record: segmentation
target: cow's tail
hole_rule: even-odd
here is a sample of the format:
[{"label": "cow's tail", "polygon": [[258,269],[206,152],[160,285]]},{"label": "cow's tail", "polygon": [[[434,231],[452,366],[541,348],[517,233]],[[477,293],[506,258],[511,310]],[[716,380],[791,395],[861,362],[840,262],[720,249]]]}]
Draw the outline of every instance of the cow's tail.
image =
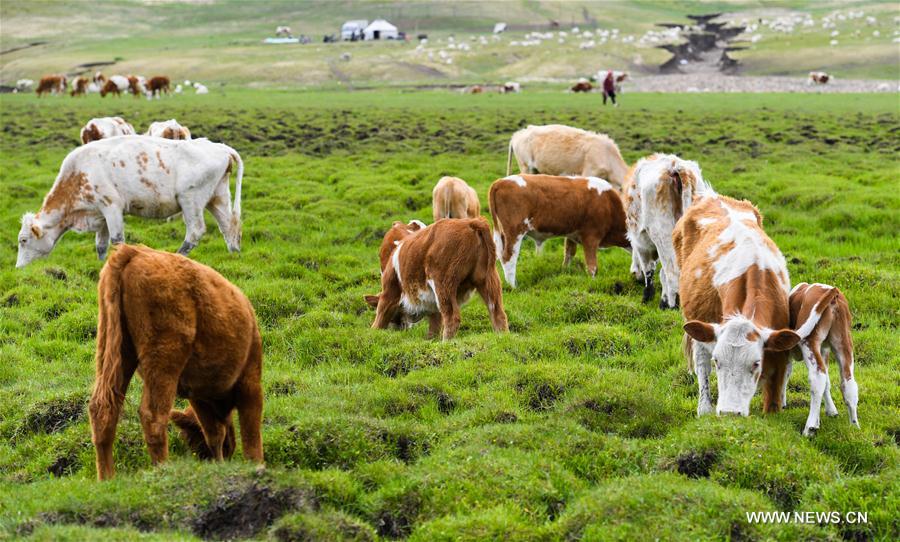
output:
[{"label": "cow's tail", "polygon": [[494,230],[494,242],[496,253],[498,257],[504,253],[504,238],[502,226],[498,218],[496,204],[496,194],[495,196],[496,185],[492,185],[489,189],[488,199],[489,209],[492,219]]},{"label": "cow's tail", "polygon": [[696,180],[693,173],[683,160],[673,159],[668,170],[668,199],[670,199],[675,220],[677,221],[691,205],[696,184]]},{"label": "cow's tail", "polygon": [[133,246],[118,245],[101,271],[98,284],[98,323],[96,347],[96,376],[90,404],[92,416],[109,416],[118,413],[118,405],[123,400],[124,378],[122,351],[123,338],[127,330],[123,325],[122,310],[122,272],[131,260],[138,252]]},{"label": "cow's tail", "polygon": [[511,173],[512,156],[513,150],[513,141],[511,137],[510,142],[508,147],[508,151],[507,166],[506,174],[508,177]]},{"label": "cow's tail", "polygon": [[688,373],[694,373],[693,358],[693,346],[691,337],[686,333],[684,332],[682,342],[682,351],[686,359]]},{"label": "cow's tail", "polygon": [[244,167],[243,162],[238,152],[233,149],[229,148],[229,152],[232,163],[236,164],[236,171],[235,192],[232,212],[239,225],[240,223],[241,211],[241,196],[242,180],[244,172]]},{"label": "cow's tail", "polygon": [[479,217],[474,221],[470,223],[470,226],[477,236],[488,257],[481,263],[484,267],[482,270],[483,276],[488,277],[495,271],[495,263],[497,256],[495,244],[492,238],[490,227],[487,222],[483,217]]}]

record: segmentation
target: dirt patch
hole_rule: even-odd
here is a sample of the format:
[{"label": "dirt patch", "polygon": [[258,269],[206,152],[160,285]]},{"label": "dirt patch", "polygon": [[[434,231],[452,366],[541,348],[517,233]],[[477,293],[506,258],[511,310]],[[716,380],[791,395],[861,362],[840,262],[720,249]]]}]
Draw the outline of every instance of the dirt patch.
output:
[{"label": "dirt patch", "polygon": [[67,281],[67,275],[65,271],[61,269],[57,268],[45,268],[45,274],[57,280],[63,281]]},{"label": "dirt patch", "polygon": [[28,414],[16,433],[23,434],[43,432],[50,434],[58,432],[84,417],[86,397],[82,396],[73,397],[54,399],[35,405]]},{"label": "dirt patch", "polygon": [[710,474],[710,468],[717,462],[718,456],[714,451],[701,451],[703,452],[691,451],[680,455],[676,458],[677,468],[678,472],[691,478],[708,478]]},{"label": "dirt patch", "polygon": [[413,524],[421,506],[420,497],[414,492],[409,492],[399,497],[399,502],[388,502],[375,514],[374,521],[377,533],[381,536],[391,539],[405,538],[411,533]]},{"label": "dirt patch", "polygon": [[497,423],[515,423],[519,420],[516,414],[511,412],[500,412],[494,416],[494,421]]},{"label": "dirt patch", "polygon": [[524,385],[519,386],[521,392],[527,393],[526,404],[530,410],[537,412],[542,412],[550,410],[563,395],[565,391],[564,386],[546,382],[538,382],[530,386]]},{"label": "dirt patch", "polygon": [[6,297],[3,302],[3,306],[8,308],[10,307],[14,307],[19,305],[19,298],[17,294],[13,293]]},{"label": "dirt patch", "polygon": [[311,496],[297,489],[274,490],[267,486],[255,482],[248,486],[230,491],[222,495],[206,509],[202,511],[193,522],[192,530],[195,535],[207,540],[229,540],[251,537],[270,525],[277,519],[290,510],[315,509],[315,502]]}]

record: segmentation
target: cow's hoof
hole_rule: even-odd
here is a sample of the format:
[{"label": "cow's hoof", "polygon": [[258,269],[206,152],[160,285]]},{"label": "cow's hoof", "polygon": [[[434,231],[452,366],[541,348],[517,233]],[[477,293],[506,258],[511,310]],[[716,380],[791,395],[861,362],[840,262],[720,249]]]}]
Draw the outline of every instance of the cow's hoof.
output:
[{"label": "cow's hoof", "polygon": [[831,417],[833,418],[838,416],[839,414],[840,413],[836,410],[829,412],[827,409],[825,413],[827,415],[825,416]]},{"label": "cow's hoof", "polygon": [[709,404],[700,404],[697,409],[698,417],[701,417],[707,415],[712,414],[713,410],[712,406]]},{"label": "cow's hoof", "polygon": [[808,427],[805,427],[802,434],[807,437],[815,435],[818,429],[818,427],[806,426]]}]

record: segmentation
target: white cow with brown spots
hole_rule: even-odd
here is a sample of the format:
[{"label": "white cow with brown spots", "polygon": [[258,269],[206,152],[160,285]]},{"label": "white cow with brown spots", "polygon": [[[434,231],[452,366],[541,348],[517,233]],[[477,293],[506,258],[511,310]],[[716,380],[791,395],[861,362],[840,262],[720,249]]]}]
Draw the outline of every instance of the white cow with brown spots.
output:
[{"label": "white cow with brown spots", "polygon": [[608,182],[595,177],[565,177],[542,175],[513,175],[495,181],[489,191],[489,204],[494,226],[495,243],[507,282],[516,287],[516,266],[521,244],[526,235],[534,239],[539,251],[543,241],[553,237],[565,237],[564,265],[568,265],[575,254],[578,242],[583,245],[588,272],[594,277],[597,270],[597,250],[601,247],[617,246],[630,249],[626,234],[625,213],[621,198]]},{"label": "white cow with brown spots", "polygon": [[[826,415],[836,416],[838,412],[831,397],[827,363],[829,349],[834,353],[840,364],[840,386],[852,426],[859,427],[857,411],[858,397],[858,387],[854,377],[854,359],[851,332],[852,318],[847,300],[840,290],[832,286],[821,284],[810,284],[803,282],[794,287],[789,297],[791,326],[801,338],[800,344],[791,352],[796,359],[802,359],[808,369],[810,388],[810,412],[803,431],[803,435],[810,435],[818,429],[820,424],[820,411],[824,397]],[[786,398],[786,385],[792,369],[789,364],[784,389]]]},{"label": "white cow with brown spots", "polygon": [[750,402],[760,382],[763,388],[763,412],[779,412],[783,403],[781,395],[788,362],[788,351],[799,343],[800,337],[790,327],[788,296],[790,282],[783,255],[762,229],[762,217],[751,203],[717,195],[711,195],[694,202],[677,224],[672,238],[680,273],[679,290],[685,324],[684,351],[697,374],[699,390],[698,415],[710,413],[712,409],[709,387],[710,362],[715,358],[719,393],[716,412],[749,415]]},{"label": "white cow with brown spots", "polygon": [[606,180],[620,191],[626,178],[628,167],[614,141],[609,136],[562,125],[552,125],[536,126],[531,125],[512,134],[508,151],[507,175],[511,173],[512,156],[515,155],[521,173],[556,175],[575,175],[583,177],[598,177]]},{"label": "white cow with brown spots", "polygon": [[174,119],[160,122],[153,122],[149,127],[146,135],[176,140],[191,140],[191,135],[190,131],[187,127],[180,124]]},{"label": "white cow with brown spots", "polygon": [[433,190],[433,215],[434,221],[444,218],[474,218],[480,215],[480,202],[476,191],[460,178],[445,176],[440,179]]},{"label": "white cow with brown spots", "polygon": [[662,264],[659,275],[662,288],[660,308],[677,308],[679,304],[678,294],[679,270],[672,242],[672,233],[677,222],[693,202],[694,197],[713,194],[712,188],[706,183],[696,162],[683,160],[675,155],[655,154],[637,161],[623,189],[628,237],[632,247],[632,268],[644,283],[643,302],[649,302],[654,296],[654,274],[658,262]]},{"label": "white cow with brown spots", "polygon": [[95,141],[123,135],[135,135],[136,133],[133,127],[127,122],[120,117],[93,118],[81,129],[80,136],[83,145]]},{"label": "white cow with brown spots", "polygon": [[[95,232],[97,253],[100,259],[105,258],[109,243],[124,243],[124,213],[151,218],[165,218],[182,211],[187,231],[179,253],[188,254],[205,232],[204,209],[208,209],[217,221],[229,251],[239,251],[241,240],[240,204],[243,163],[238,153],[230,147],[204,139],[177,141],[153,137],[133,135],[95,141],[74,150],[65,158],[55,182],[38,213],[24,215],[18,241],[17,267],[23,267],[33,260],[48,255],[65,231]],[[229,185],[230,172],[236,166],[235,202],[232,209]]]}]

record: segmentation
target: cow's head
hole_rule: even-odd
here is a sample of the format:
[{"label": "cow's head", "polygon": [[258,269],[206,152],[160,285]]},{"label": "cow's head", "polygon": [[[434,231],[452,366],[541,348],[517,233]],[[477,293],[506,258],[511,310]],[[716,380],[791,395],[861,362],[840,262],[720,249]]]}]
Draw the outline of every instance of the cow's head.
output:
[{"label": "cow's head", "polygon": [[24,267],[33,260],[44,257],[50,253],[56,243],[35,218],[34,213],[26,213],[22,218],[22,225],[18,237],[18,254],[16,266],[18,268]]},{"label": "cow's head", "polygon": [[758,327],[751,321],[739,315],[728,317],[722,324],[713,324],[697,321],[691,321],[684,325],[684,330],[695,340],[706,344],[712,351],[712,356],[716,364],[718,387],[718,397],[716,412],[720,415],[724,413],[748,415],[751,399],[755,393],[762,370],[764,350],[783,351],[793,348],[800,341],[800,337],[790,329],[773,330]]},{"label": "cow's head", "polygon": [[[398,329],[403,330],[408,329],[421,320],[426,315],[422,314],[412,314],[407,312],[401,303],[396,309],[388,324],[389,329]],[[372,308],[376,310],[382,294],[376,295],[364,295],[365,302]]]}]

